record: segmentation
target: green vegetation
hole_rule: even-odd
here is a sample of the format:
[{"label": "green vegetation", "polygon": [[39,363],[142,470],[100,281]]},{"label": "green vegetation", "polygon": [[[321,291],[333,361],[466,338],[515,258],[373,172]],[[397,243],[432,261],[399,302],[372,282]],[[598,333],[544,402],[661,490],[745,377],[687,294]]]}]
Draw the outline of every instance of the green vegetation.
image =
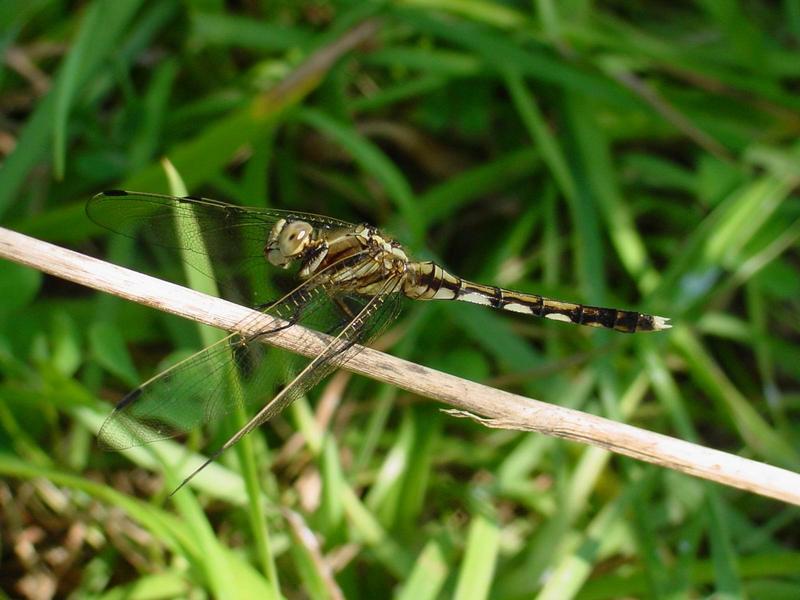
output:
[{"label": "green vegetation", "polygon": [[[568,300],[647,311],[674,319],[671,332],[626,336],[447,303],[411,304],[382,341],[389,352],[427,366],[798,471],[800,467],[800,95],[800,1],[670,3],[490,0],[250,1],[232,13],[221,0],[6,0],[0,11],[0,210],[3,226],[152,273],[152,254],[97,228],[83,215],[86,199],[105,188],[166,192],[170,189],[160,158],[168,157],[190,192],[235,203],[305,210],[384,227],[421,257],[434,257],[468,279]],[[33,597],[47,589],[84,598],[240,597],[457,598],[800,597],[800,515],[797,508],[578,445],[531,434],[494,430],[441,414],[433,403],[343,372],[329,379],[170,499],[176,476],[165,466],[212,445],[233,425],[121,454],[98,450],[94,434],[116,400],[167,361],[202,346],[196,325],[0,261],[0,589],[11,597]],[[329,51],[358,24],[378,18],[375,35],[280,95],[271,92],[317,51]],[[321,428],[315,409],[337,409]]]}]

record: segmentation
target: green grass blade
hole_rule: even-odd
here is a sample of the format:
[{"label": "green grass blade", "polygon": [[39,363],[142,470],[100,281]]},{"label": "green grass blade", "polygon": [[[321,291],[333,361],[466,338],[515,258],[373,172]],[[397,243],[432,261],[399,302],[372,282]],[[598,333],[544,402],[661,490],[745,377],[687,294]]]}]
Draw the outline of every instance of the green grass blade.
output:
[{"label": "green grass blade", "polygon": [[434,600],[440,597],[442,589],[448,574],[449,569],[442,546],[434,540],[430,540],[419,555],[412,571],[399,594],[396,596],[397,600]]},{"label": "green grass blade", "polygon": [[[236,446],[236,452],[242,466],[243,476],[248,495],[248,512],[261,566],[271,585],[272,597],[277,598],[281,597],[277,570],[273,558],[266,519],[261,500],[260,487],[254,447],[251,436],[245,436]],[[195,222],[194,230],[189,229],[190,223],[185,218],[182,222],[185,228],[178,228],[178,238],[184,240],[181,244],[183,259],[186,266],[184,270],[187,280],[192,288],[217,297],[219,292],[215,281],[200,274],[214,272],[209,260],[209,254],[205,248],[199,247],[203,238]],[[177,171],[169,162],[165,160],[165,170],[170,183],[170,192],[176,196],[184,196],[188,194],[185,184]],[[206,326],[199,326],[204,345],[208,346],[222,339],[226,333]],[[248,421],[243,409],[246,402],[246,398],[239,398],[234,416],[235,428],[241,427]],[[238,380],[238,374],[234,372],[230,377],[231,394],[241,394],[242,387]]]},{"label": "green grass blade", "polygon": [[333,119],[319,111],[305,108],[296,112],[295,116],[299,121],[315,128],[333,139],[348,151],[365,172],[371,174],[380,181],[389,197],[393,200],[404,217],[416,241],[422,240],[424,227],[418,213],[411,188],[402,172],[394,166],[378,148],[359,134],[355,129]]},{"label": "green grass blade", "polygon": [[474,516],[470,524],[464,556],[459,572],[456,588],[453,597],[458,600],[477,600],[490,597],[494,572],[499,551],[499,542],[500,530],[499,525],[494,519],[480,513]]}]

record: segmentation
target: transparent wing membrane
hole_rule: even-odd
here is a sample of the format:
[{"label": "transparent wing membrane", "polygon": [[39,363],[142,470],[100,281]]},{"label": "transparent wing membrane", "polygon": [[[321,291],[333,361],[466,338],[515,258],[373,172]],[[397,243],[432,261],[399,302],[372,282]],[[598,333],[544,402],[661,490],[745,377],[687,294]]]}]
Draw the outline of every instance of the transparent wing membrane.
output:
[{"label": "transparent wing membrane", "polygon": [[113,412],[104,422],[99,433],[100,444],[104,449],[119,450],[173,437],[192,430],[223,414],[233,407],[220,402],[221,396],[235,401],[236,397],[229,394],[226,385],[236,362],[231,359],[231,348],[240,342],[242,336],[232,335],[182,361],[131,392],[117,404]]},{"label": "transparent wing membrane", "polygon": [[238,431],[232,436],[202,464],[184,480],[173,493],[177,491],[223,452],[238,442],[241,438],[279,414],[295,400],[304,394],[334,370],[342,366],[355,355],[359,348],[367,344],[384,330],[387,325],[396,319],[400,308],[400,295],[397,291],[399,280],[387,280],[383,292],[372,297],[358,296],[349,297],[350,305],[361,304],[360,308],[335,331],[331,340],[325,349],[308,363]]},{"label": "transparent wing membrane", "polygon": [[[274,389],[291,378],[307,359],[300,357],[290,357],[287,353],[270,354],[271,368],[264,364],[267,351],[263,344],[273,334],[291,324],[298,323],[315,330],[335,336],[352,324],[353,317],[343,311],[339,296],[330,284],[319,284],[312,278],[262,312],[281,320],[271,328],[253,331],[259,316],[248,318],[237,326],[237,330],[251,333],[247,336],[235,333],[179,362],[146,382],[121,400],[102,426],[99,436],[101,445],[108,449],[123,449],[177,436],[224,417],[245,399],[248,406],[261,405],[270,399]],[[359,339],[372,330],[376,324],[365,323],[344,338]],[[359,306],[365,300],[354,297],[346,296],[349,306]],[[319,373],[315,382],[325,375]]]},{"label": "transparent wing membrane", "polygon": [[[181,197],[156,194],[113,190],[99,193],[87,202],[86,211],[89,218],[99,225],[114,232],[131,237],[144,230],[153,232],[153,242],[173,248],[186,246],[175,239],[171,223],[188,219],[198,223],[203,235],[229,241],[234,237],[244,237],[254,240],[263,246],[265,235],[273,224],[280,219],[302,219],[313,226],[326,229],[352,226],[348,222],[309,213],[273,209],[237,206],[215,200],[193,196]],[[220,246],[215,247],[219,250],[225,250]]]},{"label": "transparent wing membrane", "polygon": [[[93,197],[86,205],[86,213],[91,220],[109,230],[154,246],[179,251],[190,260],[192,254],[208,257],[208,261],[183,260],[192,268],[217,282],[223,297],[250,306],[265,303],[276,296],[263,288],[264,284],[275,271],[267,263],[264,256],[264,244],[272,226],[281,219],[303,219],[321,230],[349,226],[346,222],[317,215],[272,209],[242,207],[199,197],[176,197],[165,195],[119,191],[107,191]],[[214,272],[203,265],[210,264]]]}]

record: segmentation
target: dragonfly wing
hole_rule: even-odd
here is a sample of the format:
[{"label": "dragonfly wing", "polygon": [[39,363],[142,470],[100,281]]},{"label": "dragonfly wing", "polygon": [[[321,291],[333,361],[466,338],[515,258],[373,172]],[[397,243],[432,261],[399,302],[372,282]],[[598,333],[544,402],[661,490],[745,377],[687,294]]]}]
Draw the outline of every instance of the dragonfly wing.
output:
[{"label": "dragonfly wing", "polygon": [[224,339],[184,359],[129,393],[117,404],[112,413],[104,422],[98,435],[100,446],[109,450],[120,450],[176,436],[196,428],[213,418],[214,407],[220,404],[222,396],[227,398],[227,379],[235,369],[232,348],[238,344],[241,337],[232,333]]},{"label": "dragonfly wing", "polygon": [[[257,397],[269,392],[278,384],[268,385],[266,375],[255,375],[265,368],[263,364],[267,350],[262,342],[286,326],[286,322],[307,324],[329,322],[338,317],[330,315],[328,292],[323,285],[315,288],[303,285],[267,309],[263,312],[283,321],[249,336],[233,333],[166,369],[125,396],[103,424],[99,433],[100,445],[106,449],[119,450],[177,436],[221,418],[238,406],[245,406],[259,387],[263,387]],[[240,331],[252,331],[254,322],[263,318],[260,314],[246,319],[236,327]],[[281,357],[273,357],[272,371],[276,377],[289,367],[278,365]]]},{"label": "dragonfly wing", "polygon": [[201,231],[215,235],[229,234],[243,228],[247,230],[254,227],[256,239],[263,241],[263,230],[266,225],[268,233],[271,226],[280,219],[302,220],[322,229],[342,228],[351,227],[352,223],[312,213],[265,208],[238,206],[212,199],[193,196],[180,197],[151,193],[113,190],[99,193],[87,202],[86,212],[90,219],[99,225],[114,232],[131,237],[143,230],[153,230],[153,241],[166,247],[179,248],[187,246],[163,228],[166,221],[170,225],[175,219],[179,222],[189,219],[199,223]]},{"label": "dragonfly wing", "polygon": [[195,197],[177,197],[148,193],[109,191],[97,195],[87,202],[86,211],[89,218],[102,227],[131,238],[140,239],[151,246],[180,252],[180,259],[204,275],[217,281],[223,297],[250,306],[265,302],[270,294],[261,290],[267,280],[269,266],[264,255],[264,247],[272,227],[280,219],[302,219],[316,228],[329,229],[350,226],[346,222],[317,215],[272,209],[237,206],[211,199]]},{"label": "dragonfly wing", "polygon": [[[267,403],[243,430],[225,444],[221,450],[229,447],[244,435],[279,414],[296,399],[304,394],[330,373],[345,364],[355,356],[358,348],[367,345],[397,319],[401,308],[400,284],[398,280],[386,281],[385,292],[375,296],[369,297],[350,295],[340,295],[335,299],[347,303],[350,307],[337,328],[329,332],[333,338],[323,352],[310,361],[274,398],[270,399]],[[359,306],[354,312],[352,306]]]},{"label": "dragonfly wing", "polygon": [[[336,336],[349,327],[347,332],[319,365],[323,367],[347,344],[364,343],[378,334],[381,325],[385,326],[397,312],[398,294],[393,294],[393,311],[378,307],[388,303],[382,301],[367,311],[362,311],[370,299],[351,294],[341,293],[319,273],[263,311],[268,315],[280,319],[274,326],[259,330],[255,327],[263,318],[262,314],[247,318],[237,326],[237,332],[194,354],[157,375],[123,398],[103,424],[99,433],[100,445],[108,449],[123,449],[173,437],[219,419],[238,406],[253,410],[271,398],[275,389],[302,371],[304,358],[265,347],[263,341],[294,322]],[[304,392],[335,366],[331,365],[328,369],[305,378],[301,387]],[[353,314],[363,312],[365,318],[355,326]]]},{"label": "dragonfly wing", "polygon": [[[325,349],[298,371],[291,381],[264,405],[252,418],[182,482],[172,493],[176,492],[227,449],[253,430],[282,412],[295,400],[304,394],[335,369],[342,366],[355,355],[358,347],[366,344],[380,333],[397,318],[401,306],[400,279],[388,279],[381,293],[368,297],[345,294],[340,294],[334,297],[334,303],[341,312],[342,302],[351,307],[341,313],[347,315],[335,331],[331,331],[333,337]],[[361,305],[356,312],[352,312],[352,306]]]}]

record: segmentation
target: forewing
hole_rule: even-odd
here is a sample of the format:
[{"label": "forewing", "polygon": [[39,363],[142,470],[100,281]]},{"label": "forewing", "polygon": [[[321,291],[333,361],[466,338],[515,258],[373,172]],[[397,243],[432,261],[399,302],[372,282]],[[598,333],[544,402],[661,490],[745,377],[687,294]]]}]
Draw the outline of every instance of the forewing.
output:
[{"label": "forewing", "polygon": [[93,197],[86,205],[87,216],[97,224],[112,231],[132,238],[141,239],[147,244],[176,251],[179,258],[196,270],[217,281],[223,297],[251,306],[266,302],[268,294],[262,290],[270,269],[264,254],[264,247],[273,225],[282,218],[308,221],[314,228],[329,229],[349,226],[346,222],[307,213],[236,206],[215,200],[191,196],[183,197],[122,191],[108,191]]}]

